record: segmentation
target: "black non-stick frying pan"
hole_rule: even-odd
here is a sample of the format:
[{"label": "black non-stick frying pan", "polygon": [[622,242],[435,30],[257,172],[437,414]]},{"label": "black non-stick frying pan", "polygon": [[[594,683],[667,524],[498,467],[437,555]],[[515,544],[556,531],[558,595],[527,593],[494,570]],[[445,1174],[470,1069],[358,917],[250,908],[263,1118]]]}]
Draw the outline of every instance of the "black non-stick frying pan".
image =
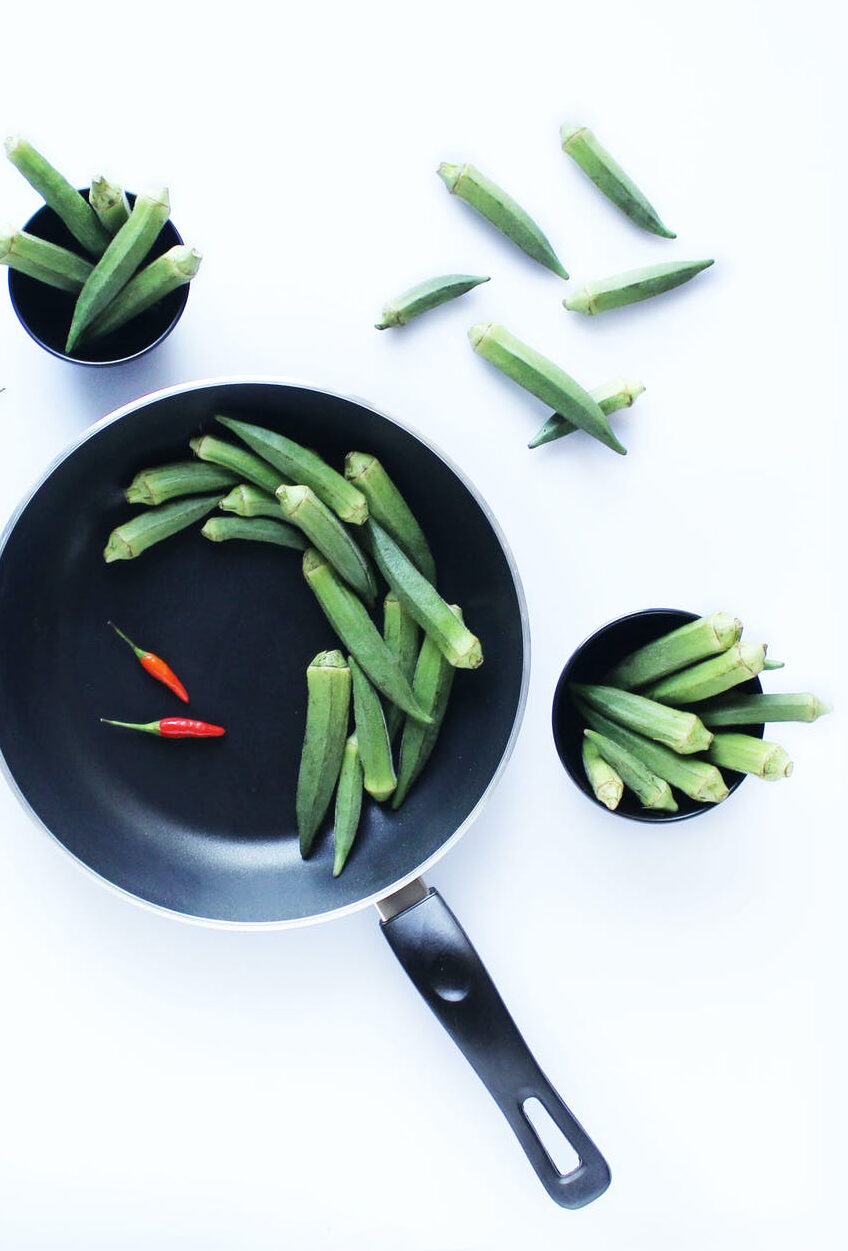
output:
[{"label": "black non-stick frying pan", "polygon": [[[21,800],[67,851],[107,883],[148,904],[182,917],[238,927],[273,928],[328,919],[373,902],[381,914],[383,932],[411,979],[492,1093],[551,1197],[564,1207],[579,1207],[603,1193],[610,1179],[605,1161],[537,1066],[462,928],[436,892],[427,889],[419,876],[448,849],[474,816],[507,761],[523,711],[529,669],[527,619],[519,582],[505,543],[484,504],[457,470],[413,433],[358,401],[287,382],[222,380],[179,387],[141,399],[100,422],[51,469],[10,523],[0,553],[0,750]],[[336,466],[351,448],[376,453],[399,485],[432,542],[444,596],[463,605],[466,620],[482,639],[486,660],[480,671],[458,672],[448,716],[430,765],[399,812],[369,804],[345,873],[333,879],[331,838],[325,833],[308,862],[300,858],[294,821],[296,776],[305,718],[305,668],[314,654],[337,641],[301,575],[299,553],[256,543],[209,544],[194,528],[152,549],[135,561],[106,565],[101,555],[108,532],[129,514],[122,490],[139,469],[186,457],[189,438],[212,425],[217,412],[269,426],[317,449]],[[142,722],[182,711],[182,706],[146,677],[107,625],[110,619],[172,663],[192,693],[191,714],[226,726],[226,739],[169,743],[100,725],[101,716]],[[578,1168],[560,1174],[529,1120],[524,1105],[535,1096],[580,1156]]]}]

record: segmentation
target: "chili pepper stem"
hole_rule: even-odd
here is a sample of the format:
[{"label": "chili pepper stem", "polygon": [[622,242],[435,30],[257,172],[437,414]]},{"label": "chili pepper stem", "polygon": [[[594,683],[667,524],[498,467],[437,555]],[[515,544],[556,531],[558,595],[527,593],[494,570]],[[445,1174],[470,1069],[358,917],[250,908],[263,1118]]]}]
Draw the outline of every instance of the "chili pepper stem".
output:
[{"label": "chili pepper stem", "polygon": [[122,721],[103,718],[100,718],[101,723],[135,730],[149,733],[161,737],[161,733],[158,721],[147,723],[130,723]]},{"label": "chili pepper stem", "polygon": [[110,620],[107,624],[111,627],[120,638],[123,639],[134,652],[138,659],[140,660],[146,655],[145,651],[134,644],[131,639]]}]

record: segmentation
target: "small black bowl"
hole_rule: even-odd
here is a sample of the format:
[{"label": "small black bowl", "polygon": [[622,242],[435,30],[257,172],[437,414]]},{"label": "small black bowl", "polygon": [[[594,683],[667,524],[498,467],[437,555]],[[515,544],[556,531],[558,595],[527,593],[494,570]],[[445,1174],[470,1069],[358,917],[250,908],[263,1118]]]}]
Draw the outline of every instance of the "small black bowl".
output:
[{"label": "small black bowl", "polygon": [[[66,353],[64,347],[71,322],[76,297],[14,270],[9,269],[9,294],[16,315],[33,340],[54,356],[72,363],[91,366],[124,364],[139,357],[163,341],[177,324],[186,306],[190,284],[186,283],[170,293],[156,304],[111,334],[81,345],[73,354]],[[87,255],[59,217],[51,208],[44,206],[24,226],[25,231],[83,255]],[[184,243],[170,219],[163,228],[142,264],[146,265],[172,247]],[[130,205],[134,203],[135,195],[127,194]],[[81,194],[88,200],[88,189],[81,189]]]},{"label": "small black bowl", "polygon": [[[605,812],[611,811],[596,799],[583,769],[582,756],[583,732],[587,724],[572,701],[570,683],[603,683],[607,673],[628,654],[667,633],[697,619],[700,614],[670,609],[652,609],[631,614],[608,623],[586,640],[574,653],[563,670],[557,685],[553,703],[553,732],[557,751],[564,767],[580,790]],[[679,811],[673,812],[643,808],[634,794],[626,788],[614,815],[645,822],[679,821],[713,809],[718,805],[692,800],[675,789]],[[735,791],[747,776],[722,768],[722,773],[731,792]],[[760,679],[754,678],[734,689],[740,693],[761,693]],[[737,727],[745,733],[763,737],[764,726]]]}]

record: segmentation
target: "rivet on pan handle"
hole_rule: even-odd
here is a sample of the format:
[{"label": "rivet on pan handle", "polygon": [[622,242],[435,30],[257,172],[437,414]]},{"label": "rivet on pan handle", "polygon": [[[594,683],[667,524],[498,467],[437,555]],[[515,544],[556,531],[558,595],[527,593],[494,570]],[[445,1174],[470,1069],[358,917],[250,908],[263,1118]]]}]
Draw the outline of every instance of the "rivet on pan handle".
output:
[{"label": "rivet on pan handle", "polygon": [[[408,905],[398,911],[386,906],[381,927],[392,949],[417,989],[476,1071],[505,1116],[547,1192],[556,1203],[567,1208],[580,1208],[602,1194],[609,1185],[610,1173],[606,1161],[539,1068],[483,964],[458,921],[437,892],[416,881]],[[579,1166],[564,1175],[557,1169],[523,1109],[526,1100],[537,1098],[578,1155]]]}]

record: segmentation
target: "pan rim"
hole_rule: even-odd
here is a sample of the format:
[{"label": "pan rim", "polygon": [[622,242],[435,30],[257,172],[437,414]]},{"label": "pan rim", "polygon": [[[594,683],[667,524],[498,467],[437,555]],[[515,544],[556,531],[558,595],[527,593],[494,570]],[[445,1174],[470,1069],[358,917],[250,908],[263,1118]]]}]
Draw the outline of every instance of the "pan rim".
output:
[{"label": "pan rim", "polygon": [[332,390],[308,380],[282,375],[215,375],[154,390],[111,411],[88,427],[50,462],[13,511],[0,534],[0,560],[10,537],[27,506],[56,470],[89,440],[124,417],[161,400],[190,392],[224,386],[259,385],[299,388],[357,404],[412,435],[454,473],[482,510],[504,553],[518,601],[522,638],[522,675],[516,711],[503,754],[484,791],[458,828],[425,861],[390,885],[343,906],[303,917],[266,921],[236,921],[196,915],[161,906],[118,885],[76,856],[30,806],[0,749],[0,770],[27,815],[79,868],[109,890],[141,908],[181,922],[215,929],[262,932],[298,928],[339,919],[380,903],[428,872],[457,842],[478,817],[502,775],[513,752],[523,720],[529,689],[530,659],[530,635],[527,603],[514,555],[500,525],[484,497],[459,466],[419,430],[355,394]]}]

